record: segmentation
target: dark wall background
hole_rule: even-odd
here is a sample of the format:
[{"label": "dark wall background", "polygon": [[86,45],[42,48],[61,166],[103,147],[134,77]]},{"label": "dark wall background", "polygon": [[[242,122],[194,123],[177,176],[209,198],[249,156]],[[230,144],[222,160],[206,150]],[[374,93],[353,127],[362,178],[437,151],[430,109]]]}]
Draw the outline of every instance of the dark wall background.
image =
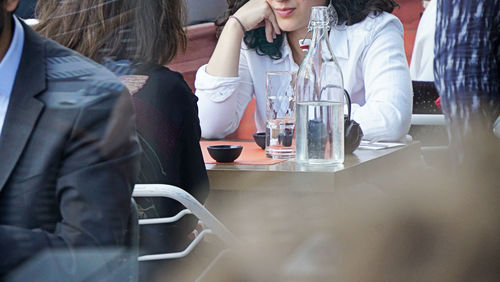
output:
[{"label": "dark wall background", "polygon": [[21,0],[19,4],[19,6],[15,13],[17,15],[22,18],[28,19],[29,18],[34,18],[34,8],[36,4],[37,0]]},{"label": "dark wall background", "polygon": [[[185,0],[188,8],[188,23],[193,24],[205,22],[212,21],[217,17],[223,14],[225,10],[227,5],[226,0]],[[18,8],[15,14],[22,18],[34,18],[34,8],[36,4],[37,0],[21,0]]]},{"label": "dark wall background", "polygon": [[186,4],[188,9],[188,24],[195,24],[205,22],[213,21],[216,17],[221,16],[224,12],[227,6],[226,0],[186,0]]}]

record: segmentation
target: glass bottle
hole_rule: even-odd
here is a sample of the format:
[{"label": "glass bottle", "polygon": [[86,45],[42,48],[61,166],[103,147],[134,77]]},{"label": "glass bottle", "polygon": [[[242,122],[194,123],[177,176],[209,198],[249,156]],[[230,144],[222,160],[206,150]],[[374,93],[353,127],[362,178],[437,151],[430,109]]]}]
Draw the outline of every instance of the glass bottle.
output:
[{"label": "glass bottle", "polygon": [[340,164],[344,162],[344,96],[343,75],[330,46],[329,40],[330,20],[326,6],[312,7],[309,29],[312,33],[311,45],[297,73],[296,94],[296,159],[298,163],[313,164]]}]

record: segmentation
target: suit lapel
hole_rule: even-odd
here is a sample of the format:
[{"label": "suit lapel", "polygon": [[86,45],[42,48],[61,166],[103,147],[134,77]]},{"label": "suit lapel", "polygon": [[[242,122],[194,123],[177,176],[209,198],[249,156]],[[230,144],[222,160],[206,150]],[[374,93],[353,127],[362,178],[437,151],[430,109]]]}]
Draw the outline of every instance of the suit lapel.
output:
[{"label": "suit lapel", "polygon": [[33,97],[46,89],[45,45],[44,39],[38,35],[30,28],[23,24],[25,35],[25,39],[22,56],[10,99],[4,125],[0,139],[0,191],[2,190],[20,157],[29,138],[35,126],[39,116],[44,106],[42,102]]}]

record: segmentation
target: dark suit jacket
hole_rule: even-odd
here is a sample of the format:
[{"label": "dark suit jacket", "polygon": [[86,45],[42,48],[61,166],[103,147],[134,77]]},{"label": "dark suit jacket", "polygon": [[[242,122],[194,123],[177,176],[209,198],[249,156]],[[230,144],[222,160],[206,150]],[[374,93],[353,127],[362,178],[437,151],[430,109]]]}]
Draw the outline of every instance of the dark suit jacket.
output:
[{"label": "dark suit jacket", "polygon": [[25,25],[25,39],[22,57],[10,100],[0,141],[0,277],[40,251],[51,248],[65,248],[69,250],[79,247],[119,247],[125,244],[128,221],[131,213],[131,194],[138,169],[138,158],[140,151],[135,132],[135,122],[130,98],[123,85],[106,69],[74,52],[38,35]]}]

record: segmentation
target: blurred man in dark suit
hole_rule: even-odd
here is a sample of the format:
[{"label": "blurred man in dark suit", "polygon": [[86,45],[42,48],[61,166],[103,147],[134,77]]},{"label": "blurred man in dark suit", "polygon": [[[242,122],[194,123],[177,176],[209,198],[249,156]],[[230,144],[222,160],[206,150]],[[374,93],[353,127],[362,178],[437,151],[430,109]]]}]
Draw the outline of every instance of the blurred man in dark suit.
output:
[{"label": "blurred man in dark suit", "polygon": [[0,0],[0,234],[0,278],[41,251],[55,249],[73,251],[78,248],[119,248],[127,244],[131,214],[131,195],[138,168],[139,147],[136,139],[132,105],[128,94],[121,83],[106,69],[88,59],[37,34],[13,15],[20,0]]}]

